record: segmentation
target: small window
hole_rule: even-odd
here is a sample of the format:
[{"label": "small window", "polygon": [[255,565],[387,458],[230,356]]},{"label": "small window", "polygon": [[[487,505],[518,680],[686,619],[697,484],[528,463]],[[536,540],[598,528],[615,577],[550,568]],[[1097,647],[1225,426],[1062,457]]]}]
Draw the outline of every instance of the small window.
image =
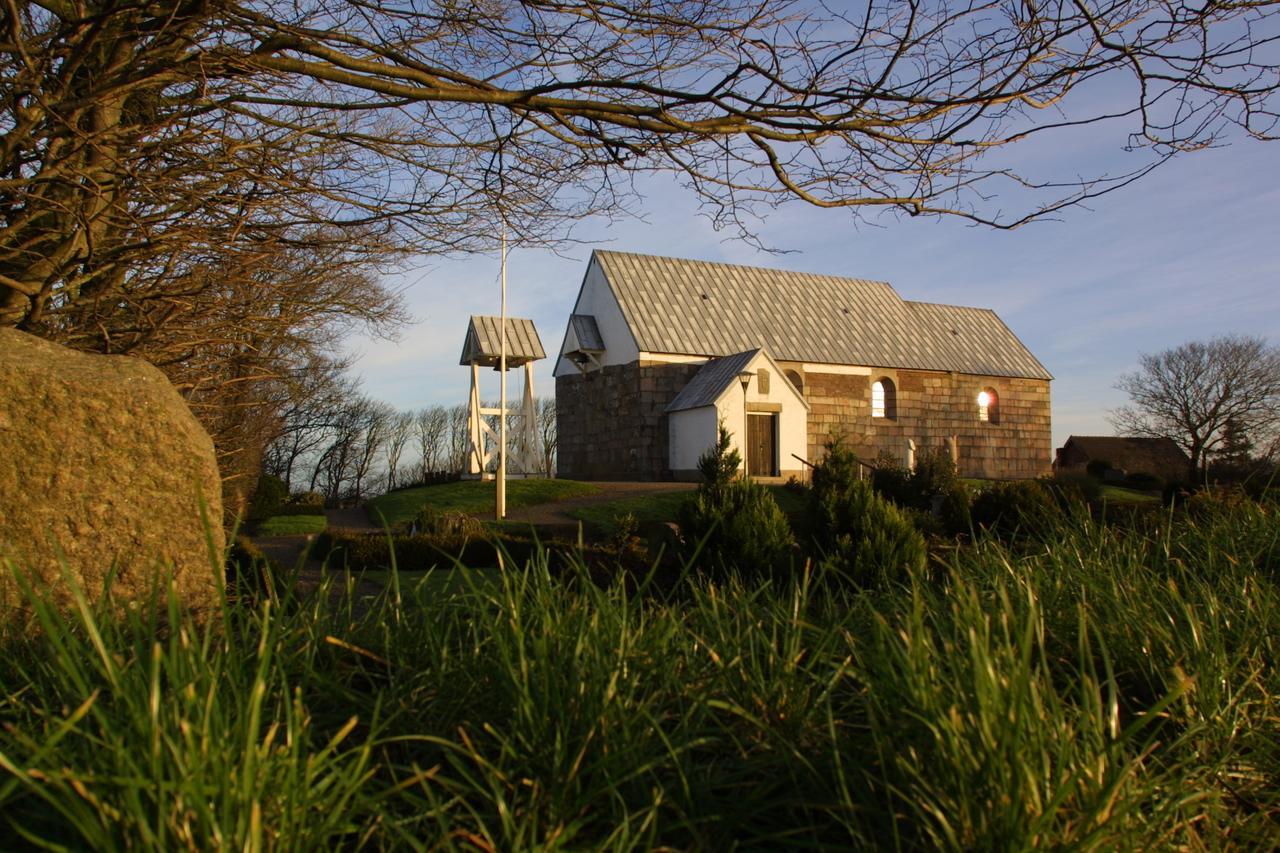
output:
[{"label": "small window", "polygon": [[768,371],[761,369],[756,372],[757,386],[757,390],[760,395],[768,395],[770,391],[770,376]]},{"label": "small window", "polygon": [[799,393],[803,394],[804,390],[804,384],[803,379],[797,371],[788,369],[784,372],[786,377]]},{"label": "small window", "polygon": [[871,389],[872,400],[871,407],[872,418],[896,419],[896,389],[891,379],[886,377],[878,380],[872,384]]},{"label": "small window", "polygon": [[999,413],[999,400],[997,392],[992,388],[985,388],[977,394],[978,414],[979,421],[998,424],[1000,420]]}]

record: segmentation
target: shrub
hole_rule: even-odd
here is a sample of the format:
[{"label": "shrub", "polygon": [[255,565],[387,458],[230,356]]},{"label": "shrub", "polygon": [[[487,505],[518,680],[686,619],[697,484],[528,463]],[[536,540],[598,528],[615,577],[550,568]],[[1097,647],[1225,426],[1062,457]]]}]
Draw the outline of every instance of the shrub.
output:
[{"label": "shrub", "polygon": [[1136,472],[1126,476],[1122,483],[1125,487],[1136,490],[1143,491],[1159,491],[1163,489],[1164,482],[1160,477],[1144,472]]},{"label": "shrub", "polygon": [[248,519],[254,521],[262,520],[276,514],[276,510],[288,499],[288,488],[280,478],[268,474],[264,474],[259,477],[248,512]]},{"label": "shrub", "polygon": [[958,480],[956,469],[949,453],[943,447],[923,450],[917,454],[915,470],[907,470],[894,456],[882,451],[877,457],[871,483],[876,492],[902,508],[910,508],[927,512],[935,512],[935,498],[945,498]]},{"label": "shrub", "polygon": [[909,502],[911,472],[906,469],[896,457],[883,451],[877,455],[871,480],[874,489],[881,495],[897,504],[906,506]]},{"label": "shrub", "polygon": [[972,531],[972,515],[973,493],[965,483],[957,478],[949,486],[944,494],[940,514],[940,519],[945,530],[952,535],[965,535]]},{"label": "shrub", "polygon": [[715,489],[700,489],[694,499],[682,505],[678,514],[678,521],[688,554],[697,554],[700,567],[721,574],[733,567],[745,575],[769,574],[782,567],[794,540],[786,517],[767,488],[749,479],[733,480]]},{"label": "shrub", "polygon": [[308,491],[295,494],[290,496],[289,503],[294,506],[316,508],[323,510],[326,503],[325,497],[322,493],[315,491]]},{"label": "shrub", "polygon": [[408,526],[410,533],[436,538],[443,543],[463,545],[471,539],[480,538],[483,534],[483,527],[479,520],[469,514],[457,511],[444,511],[432,505],[428,504],[422,506]]},{"label": "shrub", "polygon": [[280,583],[280,567],[246,536],[241,535],[236,537],[226,554],[225,573],[227,590],[230,597],[254,600],[283,593],[287,587]]},{"label": "shrub", "polygon": [[814,516],[819,531],[818,544],[823,552],[823,565],[837,577],[863,587],[882,587],[891,582],[906,578],[911,571],[923,569],[927,556],[925,540],[904,512],[878,494],[867,481],[854,481],[841,490],[814,491]]},{"label": "shrub", "polygon": [[1102,459],[1096,459],[1090,461],[1086,466],[1086,471],[1087,475],[1100,481],[1105,479],[1107,473],[1113,467],[1109,461]]},{"label": "shrub", "polygon": [[421,473],[410,481],[398,484],[395,488],[387,490],[387,494],[428,486],[441,485],[461,481],[461,471],[430,471],[432,472]]},{"label": "shrub", "polygon": [[687,556],[699,558],[701,569],[722,575],[731,567],[749,575],[769,574],[779,567],[794,541],[787,519],[768,489],[748,479],[734,479],[742,458],[732,447],[729,431],[721,423],[717,443],[698,458],[698,467],[704,478],[693,500],[681,505],[677,517]]},{"label": "shrub", "polygon": [[737,450],[732,448],[731,436],[726,426],[721,422],[718,427],[718,436],[716,444],[699,456],[698,469],[704,481],[699,489],[700,493],[705,490],[714,491],[725,487],[735,478],[742,463],[742,458]]},{"label": "shrub", "polygon": [[322,517],[326,515],[324,505],[303,505],[286,503],[279,506],[272,512],[270,517],[291,516],[318,516]]},{"label": "shrub", "polygon": [[1100,501],[1103,495],[1102,486],[1099,480],[1089,475],[1076,472],[1060,472],[1055,474],[1050,483],[1060,502],[1065,505],[1072,500],[1079,500],[1089,504],[1095,504]]},{"label": "shrub", "polygon": [[972,521],[976,528],[982,529],[1002,538],[1007,538],[1018,532],[1031,533],[1041,530],[1049,531],[1055,529],[1054,521],[1061,517],[1062,511],[1058,503],[1045,485],[1036,480],[1015,480],[994,483],[980,493],[974,501],[971,510]]},{"label": "shrub", "polygon": [[462,541],[421,534],[400,534],[389,537],[384,533],[373,533],[330,529],[319,535],[313,548],[313,554],[328,561],[331,567],[353,571],[382,570],[391,568],[393,553],[397,569],[404,571],[424,570],[436,566],[451,566],[456,557],[471,566],[480,567],[495,565],[495,545],[484,539]]},{"label": "shrub", "polygon": [[958,479],[955,465],[949,453],[943,448],[934,448],[921,451],[916,457],[916,467],[909,475],[906,486],[905,504],[923,510],[932,510],[934,498],[946,496]]}]

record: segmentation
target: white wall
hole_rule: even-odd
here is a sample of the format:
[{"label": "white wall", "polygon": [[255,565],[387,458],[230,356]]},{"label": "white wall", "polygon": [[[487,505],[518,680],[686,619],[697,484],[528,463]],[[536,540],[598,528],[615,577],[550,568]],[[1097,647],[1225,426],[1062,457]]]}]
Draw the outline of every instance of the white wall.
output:
[{"label": "white wall", "polygon": [[717,438],[717,409],[711,405],[699,408],[672,412],[668,417],[669,437],[669,466],[674,472],[696,470],[698,458],[714,444]]},{"label": "white wall", "polygon": [[[639,350],[618,303],[607,281],[599,264],[593,257],[589,265],[576,303],[572,313],[591,315],[595,317],[606,350],[600,361],[605,365],[629,364],[639,359]],[[554,376],[575,374],[578,370],[568,359],[558,358]],[[566,331],[568,322],[566,317]]]},{"label": "white wall", "polygon": [[[716,441],[717,423],[722,419],[732,436],[732,446],[745,456],[742,447],[745,425],[744,396],[740,385],[735,381],[720,397],[715,406],[676,412],[669,415],[670,466],[673,471],[695,470],[698,456]],[[770,392],[761,395],[757,379],[753,377],[745,396],[746,403],[776,404],[781,406],[779,417],[778,469],[784,473],[801,469],[802,465],[792,454],[803,457],[807,451],[807,410],[801,398],[780,369],[762,354],[752,361],[747,369],[754,372],[764,369],[770,372]]]}]

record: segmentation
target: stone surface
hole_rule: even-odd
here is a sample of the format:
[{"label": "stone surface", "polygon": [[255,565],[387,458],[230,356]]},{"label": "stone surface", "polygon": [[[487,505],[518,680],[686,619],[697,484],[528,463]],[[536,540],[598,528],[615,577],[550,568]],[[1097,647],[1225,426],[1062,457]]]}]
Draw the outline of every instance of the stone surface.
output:
[{"label": "stone surface", "polygon": [[[872,462],[882,449],[901,461],[906,439],[914,440],[918,452],[946,448],[949,436],[957,437],[960,476],[984,478],[1028,478],[1049,473],[1052,453],[1049,380],[988,376],[932,371],[871,368],[869,375],[807,371],[799,363],[781,363],[782,368],[796,374],[810,408],[808,419],[808,459],[817,462],[824,454],[824,444],[832,434],[842,434],[860,457]],[[702,365],[640,361],[579,375],[557,377],[558,476],[582,479],[668,479],[668,427],[664,409]],[[871,382],[889,377],[897,389],[895,418],[871,418]],[[976,401],[979,390],[992,387],[999,398],[999,423],[979,421]]]},{"label": "stone surface", "polygon": [[[873,461],[881,450],[902,461],[906,439],[914,440],[918,453],[947,447],[948,436],[957,437],[960,476],[978,478],[1031,478],[1049,473],[1052,449],[1049,381],[1036,379],[873,368],[869,376],[827,374],[811,371],[806,374],[806,397],[811,407],[809,418],[809,454],[814,462],[822,457],[826,440],[833,434],[842,434],[860,458]],[[892,380],[896,388],[896,418],[871,418],[871,383],[884,377]],[[996,390],[999,402],[999,423],[978,420],[977,393],[986,387]]]},{"label": "stone surface", "polygon": [[182,600],[195,610],[212,607],[221,581],[215,566],[224,548],[220,482],[212,441],[160,370],[136,358],[82,354],[14,330],[0,328],[0,562],[0,609],[13,606],[14,565],[50,584],[63,604],[69,601],[61,566],[62,561],[93,600],[101,596],[105,580],[113,570],[112,597],[118,601],[138,600],[148,595],[154,582],[172,577]]},{"label": "stone surface", "polygon": [[642,361],[606,367],[598,371],[556,377],[557,428],[557,477],[594,480],[671,480],[668,451],[669,437],[666,407],[701,368],[702,364]]}]

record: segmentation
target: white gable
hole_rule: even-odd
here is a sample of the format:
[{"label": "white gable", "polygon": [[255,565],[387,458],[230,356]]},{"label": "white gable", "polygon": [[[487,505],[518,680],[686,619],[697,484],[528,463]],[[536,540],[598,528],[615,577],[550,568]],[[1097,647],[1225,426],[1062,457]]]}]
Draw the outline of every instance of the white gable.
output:
[{"label": "white gable", "polygon": [[[586,273],[573,309],[572,315],[587,315],[594,318],[606,351],[597,359],[601,365],[627,364],[636,361],[640,354],[631,330],[624,317],[616,297],[599,264],[593,256]],[[579,372],[573,362],[562,356],[579,348],[579,343],[569,322],[554,372],[554,376],[573,375]]]}]

